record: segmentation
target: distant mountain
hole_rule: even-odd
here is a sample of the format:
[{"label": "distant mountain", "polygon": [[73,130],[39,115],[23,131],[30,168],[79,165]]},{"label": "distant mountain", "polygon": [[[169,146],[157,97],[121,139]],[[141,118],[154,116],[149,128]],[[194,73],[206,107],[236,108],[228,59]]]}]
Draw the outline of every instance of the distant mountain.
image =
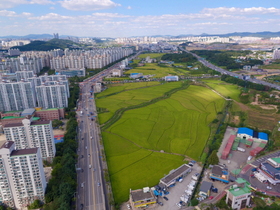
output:
[{"label": "distant mountain", "polygon": [[47,51],[55,49],[63,49],[67,48],[74,49],[80,48],[80,45],[72,41],[63,39],[52,39],[48,41],[38,41],[40,40],[32,41],[28,44],[23,46],[17,46],[11,48],[16,48],[20,50],[21,51]]},{"label": "distant mountain", "polygon": [[48,39],[53,38],[53,35],[49,34],[28,34],[30,35],[20,36],[13,36],[15,35],[4,36],[0,37],[0,38],[9,39]]},{"label": "distant mountain", "polygon": [[218,36],[223,37],[236,36],[240,36],[244,37],[248,36],[259,37],[267,38],[272,37],[276,37],[280,36],[280,30],[279,32],[275,32],[266,31],[262,32],[254,32],[256,33],[248,32],[236,32],[232,33],[224,34],[209,35],[209,34],[203,36]]}]

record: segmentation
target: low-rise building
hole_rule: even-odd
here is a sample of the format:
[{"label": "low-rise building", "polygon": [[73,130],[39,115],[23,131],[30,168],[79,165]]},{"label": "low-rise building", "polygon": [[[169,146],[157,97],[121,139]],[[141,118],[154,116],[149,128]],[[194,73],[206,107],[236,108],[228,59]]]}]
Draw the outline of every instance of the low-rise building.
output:
[{"label": "low-rise building", "polygon": [[239,178],[236,180],[237,184],[230,187],[227,191],[226,203],[233,209],[235,210],[239,210],[243,208],[245,208],[250,204],[251,196],[252,193],[251,192],[250,183],[245,180],[241,178]]},{"label": "low-rise building", "polygon": [[212,168],[211,172],[210,172],[209,176],[211,179],[221,181],[225,183],[229,183],[229,174],[228,170],[224,167],[219,165],[214,165]]},{"label": "low-rise building", "polygon": [[156,203],[156,199],[152,192],[151,191],[149,187],[141,189],[135,190],[130,190],[130,202],[133,208],[140,208],[145,207],[149,205],[155,204]]},{"label": "low-rise building", "polygon": [[191,171],[192,170],[190,166],[186,164],[183,164],[183,165],[176,169],[171,171],[167,176],[163,177],[160,181],[164,186],[168,187],[174,184],[175,184],[177,179],[182,178],[188,175]]},{"label": "low-rise building", "polygon": [[213,183],[211,182],[203,181],[200,187],[199,194],[199,195],[207,197],[211,196],[210,195],[211,189],[213,185]]}]

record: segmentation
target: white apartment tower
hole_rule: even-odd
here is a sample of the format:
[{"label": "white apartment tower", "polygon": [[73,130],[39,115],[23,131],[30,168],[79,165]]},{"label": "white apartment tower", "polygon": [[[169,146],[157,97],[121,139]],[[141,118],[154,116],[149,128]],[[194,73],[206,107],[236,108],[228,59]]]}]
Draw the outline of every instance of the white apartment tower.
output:
[{"label": "white apartment tower", "polygon": [[40,149],[35,148],[16,150],[15,145],[13,141],[9,141],[0,146],[0,198],[1,202],[12,208],[21,209],[25,207],[33,202],[37,199],[44,201],[44,195],[46,187],[46,179],[44,173],[41,156]]},{"label": "white apartment tower", "polygon": [[49,85],[45,85],[45,84],[36,87],[36,91],[38,106],[46,109],[51,108],[56,108],[67,107],[68,105],[68,91],[66,87],[63,83],[57,82],[55,83],[57,84]]},{"label": "white apartment tower", "polygon": [[34,92],[32,88],[32,84],[29,82],[11,82],[13,83],[0,82],[0,111],[10,111],[23,110],[27,108],[35,107],[35,97]]},{"label": "white apartment tower", "polygon": [[280,59],[280,48],[278,48],[273,51],[273,57],[272,55],[273,59]]},{"label": "white apartment tower", "polygon": [[52,125],[51,121],[33,121],[29,119],[25,119],[20,123],[16,123],[6,124],[4,127],[4,133],[6,136],[6,140],[15,142],[16,149],[39,148],[40,148],[42,157],[45,160],[51,161],[55,156],[55,151],[56,153],[54,142],[54,138]]}]

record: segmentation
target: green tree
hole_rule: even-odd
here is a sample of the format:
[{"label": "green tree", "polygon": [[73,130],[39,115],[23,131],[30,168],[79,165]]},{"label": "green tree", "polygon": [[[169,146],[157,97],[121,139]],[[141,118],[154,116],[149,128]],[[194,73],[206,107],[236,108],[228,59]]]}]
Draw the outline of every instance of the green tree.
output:
[{"label": "green tree", "polygon": [[52,127],[55,128],[56,128],[63,125],[63,122],[60,120],[55,119],[55,120],[52,121]]},{"label": "green tree", "polygon": [[31,204],[30,205],[28,208],[29,209],[37,209],[41,207],[42,205],[41,201],[37,199]]},{"label": "green tree", "polygon": [[197,206],[199,203],[199,201],[195,198],[193,198],[190,203],[191,206]]},{"label": "green tree", "polygon": [[219,163],[219,159],[217,155],[217,150],[213,150],[211,154],[208,159],[208,164],[215,165]]}]

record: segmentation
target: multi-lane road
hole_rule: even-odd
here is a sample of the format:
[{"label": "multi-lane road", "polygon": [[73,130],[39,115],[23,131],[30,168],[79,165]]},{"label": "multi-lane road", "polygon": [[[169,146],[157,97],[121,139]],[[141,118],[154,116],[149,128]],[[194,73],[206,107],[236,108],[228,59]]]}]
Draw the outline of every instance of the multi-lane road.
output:
[{"label": "multi-lane road", "polygon": [[[228,71],[219,67],[216,66],[209,62],[205,60],[199,56],[195,54],[183,49],[184,48],[180,48],[181,50],[191,54],[197,58],[202,64],[210,68],[223,74],[225,74],[241,79],[243,79],[243,76],[239,74],[233,73],[235,72]],[[255,79],[250,78],[250,79],[245,80],[251,82],[258,84],[260,84],[271,87],[272,88],[276,88],[274,89],[280,90],[280,86],[275,84],[269,83],[265,81],[261,80]]]},{"label": "multi-lane road", "polygon": [[[100,149],[100,137],[99,139],[100,132],[98,126],[98,124],[95,119],[97,116],[96,108],[94,98],[94,94],[91,94],[92,87],[96,82],[100,82],[102,78],[108,75],[115,68],[119,68],[120,63],[117,63],[107,69],[106,69],[81,83],[80,84],[80,95],[77,112],[77,118],[79,123],[78,130],[78,142],[79,140],[77,155],[78,153],[77,172],[77,180],[78,186],[76,196],[77,200],[76,205],[78,210],[109,210],[110,208],[109,202],[107,198],[107,187],[104,179],[103,170],[103,158]],[[129,60],[134,59],[140,52],[128,59]]]},{"label": "multi-lane road", "polygon": [[94,100],[89,91],[91,85],[88,83],[82,85],[81,90],[82,95],[80,95],[79,110],[77,113],[79,122],[79,138],[77,174],[78,172],[78,190],[77,209],[82,210],[82,209],[89,210],[106,210],[105,194],[103,178],[103,171],[101,161],[101,155],[99,149],[99,135],[98,128],[95,122],[90,119],[96,116],[96,110]]}]

